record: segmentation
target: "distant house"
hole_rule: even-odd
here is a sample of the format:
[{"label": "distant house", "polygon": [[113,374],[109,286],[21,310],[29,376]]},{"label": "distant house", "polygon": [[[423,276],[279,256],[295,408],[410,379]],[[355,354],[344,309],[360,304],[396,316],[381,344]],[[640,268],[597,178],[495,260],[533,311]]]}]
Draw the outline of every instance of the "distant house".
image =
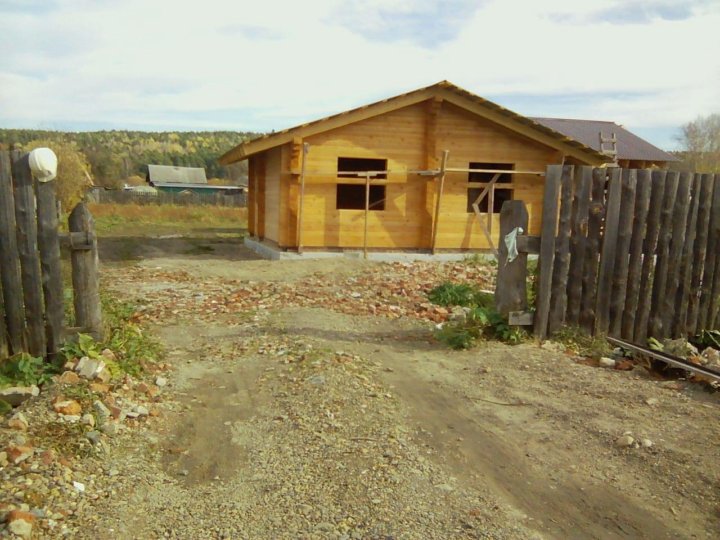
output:
[{"label": "distant house", "polygon": [[148,165],[148,171],[146,179],[149,185],[161,192],[192,194],[214,194],[218,193],[233,194],[243,193],[246,189],[242,186],[230,185],[209,185],[204,168],[157,165]]},{"label": "distant house", "polygon": [[618,166],[625,168],[667,168],[669,162],[679,161],[676,157],[660,149],[627,130],[622,126],[610,121],[586,120],[555,118],[541,118],[535,117],[531,120],[582,143],[586,146],[615,158]]}]

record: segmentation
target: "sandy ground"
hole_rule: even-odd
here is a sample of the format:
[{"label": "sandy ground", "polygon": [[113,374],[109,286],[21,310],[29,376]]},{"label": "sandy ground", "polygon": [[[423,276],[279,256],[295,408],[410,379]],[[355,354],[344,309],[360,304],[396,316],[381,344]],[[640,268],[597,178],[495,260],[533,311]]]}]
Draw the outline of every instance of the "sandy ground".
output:
[{"label": "sandy ground", "polygon": [[[133,465],[142,471],[142,489],[130,482],[111,504],[97,509],[103,517],[87,538],[643,538],[717,538],[720,531],[720,398],[699,385],[679,380],[662,380],[639,368],[628,372],[605,370],[577,363],[558,349],[529,343],[514,347],[488,342],[470,351],[454,352],[432,339],[432,324],[412,319],[338,313],[331,305],[307,307],[289,305],[285,308],[198,318],[186,315],[155,322],[155,330],[169,351],[168,361],[175,366],[171,389],[178,404],[160,436],[159,451],[145,455]],[[122,282],[119,292],[132,297],[174,289],[175,295],[202,295],[205,288],[232,288],[268,281],[301,284],[309,276],[335,280],[389,269],[357,260],[263,262],[233,243],[168,241],[136,246],[131,262],[106,259],[105,283]],[[180,292],[167,277],[177,271],[189,274],[197,283]],[[160,269],[164,272],[128,282],[127,264],[144,269]],[[621,449],[615,441],[628,432],[652,445]]]}]

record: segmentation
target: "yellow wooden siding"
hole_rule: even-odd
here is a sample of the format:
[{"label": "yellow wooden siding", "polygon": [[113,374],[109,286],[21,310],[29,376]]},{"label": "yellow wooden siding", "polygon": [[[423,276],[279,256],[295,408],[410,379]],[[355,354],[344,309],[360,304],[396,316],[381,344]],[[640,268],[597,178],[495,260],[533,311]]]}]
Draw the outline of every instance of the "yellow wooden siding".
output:
[{"label": "yellow wooden siding", "polygon": [[276,147],[266,152],[265,169],[265,238],[277,242],[279,241],[280,188],[281,166],[281,147]]},{"label": "yellow wooden siding", "polygon": [[[430,163],[438,163],[443,150],[450,150],[448,167],[467,168],[471,162],[512,163],[516,170],[544,171],[548,164],[559,163],[562,157],[558,151],[445,102],[430,107],[424,102],[311,136],[303,141],[310,144],[306,167],[302,241],[306,248],[362,248],[366,213],[362,210],[336,210],[336,187],[338,183],[364,183],[363,179],[336,178],[338,157],[385,158],[391,172],[386,180],[373,181],[386,186],[385,210],[368,212],[368,247],[383,249],[429,249],[438,182],[432,178],[402,172],[411,169],[425,169]],[[297,225],[299,201],[299,171],[298,140],[262,153],[263,159],[250,172],[257,175],[258,192],[264,203],[264,236],[284,247],[297,247]],[[436,248],[441,249],[487,249],[489,245],[473,213],[467,213],[468,173],[447,173],[437,229]],[[540,234],[544,177],[533,175],[513,175],[514,198],[525,201],[530,217],[529,234]],[[493,218],[493,241],[496,246],[499,241],[499,217],[496,213]],[[428,157],[427,149],[439,154]]]},{"label": "yellow wooden siding", "polygon": [[[425,107],[419,104],[307,138],[311,150],[307,157],[305,194],[303,212],[303,244],[307,247],[342,247],[359,248],[363,246],[364,230],[364,210],[336,210],[336,187],[338,183],[354,183],[362,180],[338,179],[336,175],[338,157],[378,158],[387,159],[387,169],[394,170],[420,169],[424,167]],[[422,219],[428,218],[417,210],[424,206],[426,179],[402,172],[389,174],[387,180],[374,181],[386,185],[385,211],[369,211],[368,226],[368,246],[372,248],[420,248]]]},{"label": "yellow wooden siding", "polygon": [[[557,151],[492,123],[450,104],[444,102],[438,119],[437,148],[449,150],[448,168],[468,168],[471,162],[494,163],[512,163],[515,170],[544,171],[547,164],[560,162]],[[436,247],[442,249],[486,249],[489,245],[474,213],[467,213],[468,173],[447,173],[437,228]],[[542,215],[542,201],[544,186],[544,177],[532,175],[517,175],[512,175],[513,198],[523,200],[526,204],[529,215],[529,234],[539,234]],[[495,245],[499,243],[499,214],[492,214],[492,238]]]}]

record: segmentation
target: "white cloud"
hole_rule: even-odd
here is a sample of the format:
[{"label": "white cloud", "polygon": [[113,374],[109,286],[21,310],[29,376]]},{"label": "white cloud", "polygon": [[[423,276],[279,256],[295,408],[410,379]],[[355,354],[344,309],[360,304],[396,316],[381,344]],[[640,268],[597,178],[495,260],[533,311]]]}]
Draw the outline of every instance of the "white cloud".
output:
[{"label": "white cloud", "polygon": [[[565,110],[568,116],[612,119],[633,127],[668,127],[720,109],[720,36],[720,6],[714,2],[691,2],[681,11],[664,1],[552,0],[485,0],[472,9],[467,1],[441,2],[419,10],[408,0],[342,2],[338,0],[277,1],[209,0],[202,2],[159,0],[129,0],[124,1],[58,0],[49,8],[17,2],[0,7],[0,125],[104,125],[156,128],[172,126],[266,130],[276,129],[445,79],[482,95],[493,95],[501,105],[504,97],[523,96],[534,103],[520,113],[542,114],[543,100],[558,95],[584,95]],[[454,8],[462,9],[463,17],[445,15]],[[437,46],[428,43],[428,36],[438,40]],[[368,30],[381,21],[378,31]]]}]

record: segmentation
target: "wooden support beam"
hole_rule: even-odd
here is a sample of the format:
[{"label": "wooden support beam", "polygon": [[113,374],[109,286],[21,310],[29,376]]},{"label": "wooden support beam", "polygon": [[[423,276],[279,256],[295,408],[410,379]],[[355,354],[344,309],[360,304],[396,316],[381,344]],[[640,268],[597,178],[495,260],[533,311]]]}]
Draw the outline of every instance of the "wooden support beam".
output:
[{"label": "wooden support beam", "polygon": [[300,186],[299,201],[298,216],[297,237],[298,253],[302,253],[303,213],[305,184],[306,166],[306,161],[309,150],[309,144],[304,142],[302,150],[302,158],[300,174]]},{"label": "wooden support beam", "polygon": [[500,258],[491,236],[492,208],[491,204],[494,204],[494,200],[490,199],[488,202],[488,210],[485,214],[485,221],[483,222],[482,216],[483,216],[479,208],[479,205],[488,193],[493,193],[494,185],[500,177],[502,173],[496,173],[480,194],[472,204],[472,207],[479,224],[485,236],[488,243],[496,258]]},{"label": "wooden support beam", "polygon": [[363,251],[364,256],[364,260],[368,258],[368,224],[370,204],[370,174],[366,175],[365,188],[365,198],[364,221]]},{"label": "wooden support beam", "polygon": [[444,150],[443,153],[441,163],[441,173],[438,180],[438,190],[434,215],[432,226],[431,249],[432,253],[435,254],[436,246],[441,202],[444,188],[445,174],[444,172],[447,164],[449,154],[449,150]]}]

